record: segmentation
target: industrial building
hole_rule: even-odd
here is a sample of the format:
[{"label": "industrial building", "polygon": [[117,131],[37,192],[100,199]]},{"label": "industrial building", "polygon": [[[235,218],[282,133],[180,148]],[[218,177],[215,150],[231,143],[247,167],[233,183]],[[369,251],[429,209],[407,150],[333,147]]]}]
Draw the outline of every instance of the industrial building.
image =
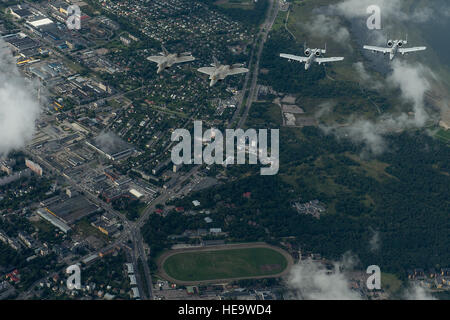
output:
[{"label": "industrial building", "polygon": [[51,205],[47,209],[50,213],[56,216],[63,221],[69,225],[83,218],[100,211],[99,207],[89,202],[87,199],[80,195],[78,195],[71,198],[67,197],[62,197],[61,201]]},{"label": "industrial building", "polygon": [[45,209],[42,208],[37,210],[37,214],[42,218],[49,222],[53,225],[58,228],[65,233],[69,232],[71,229],[66,223],[53,214],[50,213]]},{"label": "industrial building", "polygon": [[19,33],[17,34],[13,34],[7,35],[2,37],[12,48],[14,51],[19,52],[23,52],[23,51],[37,48],[41,45],[38,42],[30,38],[24,34],[23,33]]},{"label": "industrial building", "polygon": [[89,141],[86,141],[86,144],[102,155],[109,159],[113,161],[117,161],[125,158],[131,155],[135,150],[132,146],[125,142],[113,133],[109,133],[105,134],[102,134],[93,140]]},{"label": "industrial building", "polygon": [[9,13],[10,11],[11,15],[18,19],[24,19],[33,15],[33,13],[29,10],[29,6],[25,4],[23,5],[19,5],[21,4],[17,5],[16,5],[9,8]]}]

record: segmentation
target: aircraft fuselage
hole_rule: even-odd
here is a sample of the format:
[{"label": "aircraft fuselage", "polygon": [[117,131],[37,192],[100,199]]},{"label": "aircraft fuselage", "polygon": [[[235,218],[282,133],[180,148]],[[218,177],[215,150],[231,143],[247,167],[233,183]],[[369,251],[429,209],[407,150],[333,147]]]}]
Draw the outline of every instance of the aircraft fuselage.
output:
[{"label": "aircraft fuselage", "polygon": [[211,87],[215,85],[218,81],[224,80],[228,74],[228,71],[232,68],[228,65],[222,65],[218,67],[217,67],[213,74],[211,75],[209,79],[211,80],[210,85]]},{"label": "aircraft fuselage", "polygon": [[397,41],[394,41],[392,46],[391,51],[389,55],[390,57],[390,61],[394,60],[395,57],[400,47],[399,44],[400,41],[396,40]]},{"label": "aircraft fuselage", "polygon": [[321,50],[319,49],[311,49],[309,50],[310,54],[311,55],[307,56],[307,59],[305,63],[305,70],[308,70],[315,61],[318,56],[319,58],[321,54]]},{"label": "aircraft fuselage", "polygon": [[173,66],[177,61],[177,54],[170,54],[167,56],[165,56],[165,60],[162,62],[158,64],[158,69],[157,73],[160,73],[166,69],[167,69]]}]

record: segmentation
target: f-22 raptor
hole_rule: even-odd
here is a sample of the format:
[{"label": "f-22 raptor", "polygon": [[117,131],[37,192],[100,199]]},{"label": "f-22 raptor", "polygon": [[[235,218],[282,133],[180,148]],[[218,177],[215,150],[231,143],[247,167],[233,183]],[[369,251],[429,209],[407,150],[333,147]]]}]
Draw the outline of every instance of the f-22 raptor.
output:
[{"label": "f-22 raptor", "polygon": [[180,53],[176,53],[172,54],[168,52],[166,48],[162,45],[162,55],[156,56],[150,56],[146,59],[153,62],[154,62],[158,64],[158,68],[157,73],[159,74],[166,69],[167,69],[171,67],[175,64],[193,61],[196,59],[192,56],[190,52]]},{"label": "f-22 raptor", "polygon": [[218,81],[224,80],[227,76],[239,74],[248,72],[249,69],[241,67],[244,65],[240,64],[227,65],[223,65],[213,56],[214,63],[210,65],[213,67],[203,67],[198,69],[199,72],[209,75],[210,83],[210,87],[214,86]]}]

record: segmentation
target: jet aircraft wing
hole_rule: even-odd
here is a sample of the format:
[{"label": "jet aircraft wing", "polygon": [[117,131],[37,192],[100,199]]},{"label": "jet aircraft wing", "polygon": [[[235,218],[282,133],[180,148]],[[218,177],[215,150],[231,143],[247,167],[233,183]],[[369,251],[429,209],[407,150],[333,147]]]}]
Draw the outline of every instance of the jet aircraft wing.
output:
[{"label": "jet aircraft wing", "polygon": [[214,67],[201,67],[203,68],[199,68],[198,71],[205,74],[210,75],[214,74],[216,70],[216,68]]},{"label": "jet aircraft wing", "polygon": [[320,64],[325,63],[341,61],[345,60],[344,59],[344,57],[330,57],[328,58],[316,58],[315,61]]},{"label": "jet aircraft wing", "polygon": [[181,56],[176,58],[176,62],[179,63],[194,61],[196,59],[192,56]]},{"label": "jet aircraft wing", "polygon": [[280,56],[280,57],[301,62],[306,62],[308,59],[308,57],[305,57],[297,56],[289,54],[285,54],[281,53]]},{"label": "jet aircraft wing", "polygon": [[373,46],[369,46],[365,45],[363,48],[367,50],[369,50],[382,53],[384,54],[389,53],[391,52],[391,48],[386,48]]},{"label": "jet aircraft wing", "polygon": [[162,56],[151,56],[147,57],[147,60],[154,62],[160,64],[158,63],[163,63],[166,59],[166,57]]},{"label": "jet aircraft wing", "polygon": [[426,47],[413,47],[411,48],[399,48],[399,52],[402,54],[404,54],[412,52],[422,51],[426,50]]},{"label": "jet aircraft wing", "polygon": [[227,75],[234,75],[248,72],[250,70],[246,68],[234,68],[227,71]]}]

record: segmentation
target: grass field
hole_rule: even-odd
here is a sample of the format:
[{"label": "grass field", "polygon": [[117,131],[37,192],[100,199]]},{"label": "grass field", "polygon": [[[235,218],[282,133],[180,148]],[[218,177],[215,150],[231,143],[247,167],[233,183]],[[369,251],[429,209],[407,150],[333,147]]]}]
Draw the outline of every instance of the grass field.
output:
[{"label": "grass field", "polygon": [[381,280],[381,285],[383,289],[391,293],[392,294],[396,293],[401,289],[402,285],[402,281],[398,279],[395,275],[386,273],[382,273]]},{"label": "grass field", "polygon": [[250,10],[254,8],[254,2],[251,0],[219,0],[215,2],[215,4],[224,8],[235,8],[247,10]]},{"label": "grass field", "polygon": [[441,129],[436,133],[435,137],[443,141],[444,142],[449,143],[450,141],[450,131],[442,129]]},{"label": "grass field", "polygon": [[266,248],[246,248],[244,249],[234,249],[211,251],[189,252],[176,254],[168,257],[163,266],[165,272],[172,278],[182,281],[199,281],[219,279],[238,278],[253,277],[278,274],[284,271],[287,266],[286,258],[280,253],[272,249]]}]

